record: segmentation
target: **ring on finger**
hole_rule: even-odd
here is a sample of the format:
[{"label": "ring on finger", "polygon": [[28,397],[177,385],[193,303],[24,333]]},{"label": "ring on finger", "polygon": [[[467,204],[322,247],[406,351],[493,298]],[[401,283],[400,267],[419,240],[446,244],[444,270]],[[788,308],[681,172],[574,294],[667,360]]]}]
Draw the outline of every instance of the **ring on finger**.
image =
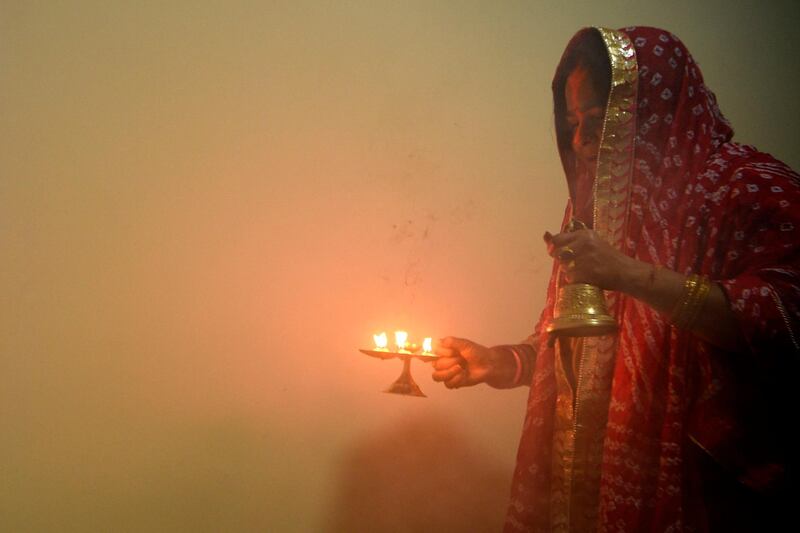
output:
[{"label": "ring on finger", "polygon": [[575,256],[575,252],[570,246],[565,246],[558,252],[557,256],[560,261],[565,262],[569,262],[574,260]]}]

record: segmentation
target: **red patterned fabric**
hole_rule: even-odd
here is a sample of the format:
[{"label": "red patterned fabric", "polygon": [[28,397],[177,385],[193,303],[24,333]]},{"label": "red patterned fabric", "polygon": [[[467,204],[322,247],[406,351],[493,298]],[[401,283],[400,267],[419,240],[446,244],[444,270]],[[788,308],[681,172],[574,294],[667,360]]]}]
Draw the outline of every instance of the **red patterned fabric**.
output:
[{"label": "red patterned fabric", "polygon": [[[635,45],[639,70],[637,130],[630,210],[625,253],[640,260],[685,274],[702,273],[723,286],[746,342],[742,354],[725,353],[676,328],[647,305],[622,294],[616,312],[620,328],[601,477],[598,531],[701,531],[715,528],[715,507],[732,502],[708,500],[706,474],[691,457],[699,451],[723,472],[751,488],[754,495],[779,483],[787,467],[788,446],[781,431],[792,426],[795,401],[788,405],[781,395],[792,390],[787,378],[800,359],[800,176],[769,155],[731,141],[733,129],[719,111],[714,94],[704,85],[700,69],[679,39],[663,29],[638,27],[623,29]],[[554,354],[541,333],[505,531],[549,531],[549,489],[555,393]],[[540,334],[552,317],[555,279],[551,279],[546,305],[535,331]]]}]

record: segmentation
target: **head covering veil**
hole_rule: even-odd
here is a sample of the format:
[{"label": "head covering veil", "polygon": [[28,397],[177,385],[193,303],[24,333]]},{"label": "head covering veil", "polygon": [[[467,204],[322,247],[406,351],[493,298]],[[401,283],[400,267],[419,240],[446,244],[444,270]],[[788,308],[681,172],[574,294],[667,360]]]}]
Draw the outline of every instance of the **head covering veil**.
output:
[{"label": "head covering veil", "polygon": [[[688,472],[690,455],[697,450],[753,491],[774,484],[787,467],[787,444],[781,444],[780,396],[783,385],[774,381],[800,359],[800,177],[782,163],[752,147],[732,142],[733,129],[720,111],[714,94],[706,87],[699,67],[683,43],[668,31],[646,26],[620,29],[587,28],[578,32],[596,32],[602,39],[611,63],[611,82],[593,189],[593,229],[615,248],[636,259],[684,274],[702,273],[721,286],[742,329],[743,354],[724,353],[669,323],[668,318],[623,293],[606,292],[610,310],[621,327],[617,335],[586,340],[583,355],[586,365],[584,416],[601,420],[584,439],[594,440],[580,449],[580,413],[574,429],[561,431],[556,352],[545,339],[544,328],[553,318],[557,269],[554,265],[545,308],[536,327],[539,343],[506,524],[506,531],[551,531],[572,527],[622,531],[707,529],[710,518]],[[553,470],[563,450],[573,453],[566,483]],[[568,181],[574,168],[566,144],[558,144]],[[584,485],[595,492],[587,499],[578,494]],[[563,224],[574,215],[569,201]],[[590,511],[579,508],[582,501],[592,502]],[[567,501],[566,516],[556,509]]]}]

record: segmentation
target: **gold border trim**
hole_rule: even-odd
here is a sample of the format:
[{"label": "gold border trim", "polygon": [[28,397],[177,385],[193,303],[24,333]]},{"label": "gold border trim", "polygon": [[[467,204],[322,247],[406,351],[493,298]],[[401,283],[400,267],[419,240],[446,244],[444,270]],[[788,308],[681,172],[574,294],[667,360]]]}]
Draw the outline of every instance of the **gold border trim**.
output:
[{"label": "gold border trim", "polygon": [[[563,496],[567,501],[553,501],[552,519],[556,530],[591,530],[595,528],[599,502],[599,477],[617,345],[617,336],[588,337],[574,347],[579,364],[574,404],[570,387],[562,387],[558,394],[562,395],[556,415],[559,419],[555,427],[567,428],[571,424],[572,430],[555,431],[554,450],[564,475]],[[593,229],[604,239],[618,250],[623,250],[628,221],[636,128],[636,117],[638,70],[634,46],[628,36],[620,31],[603,28],[594,28],[600,34],[607,49],[611,65],[611,84],[598,155],[593,194],[594,198]],[[618,300],[616,293],[610,292],[606,294],[610,313],[615,314]],[[581,478],[581,483],[573,483],[576,478]],[[590,480],[589,472],[596,474]]]},{"label": "gold border trim", "polygon": [[594,185],[594,229],[610,244],[619,250],[623,247],[629,207],[634,155],[634,141],[636,130],[636,116],[638,69],[634,46],[628,36],[620,31],[603,28],[595,28],[600,34],[607,48],[611,66],[611,86],[603,126]]}]

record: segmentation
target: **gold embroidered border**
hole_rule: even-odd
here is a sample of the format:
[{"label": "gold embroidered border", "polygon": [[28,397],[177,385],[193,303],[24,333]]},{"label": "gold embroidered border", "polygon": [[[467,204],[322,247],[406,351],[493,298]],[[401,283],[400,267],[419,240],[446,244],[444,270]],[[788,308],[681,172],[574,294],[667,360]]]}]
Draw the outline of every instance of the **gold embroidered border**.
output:
[{"label": "gold embroidered border", "polygon": [[[553,531],[586,531],[595,530],[598,510],[600,473],[617,343],[615,336],[585,338],[573,345],[574,357],[579,357],[579,369],[573,406],[573,391],[565,379],[559,380],[554,441],[554,487],[551,511]],[[628,218],[636,125],[636,107],[638,72],[634,47],[628,36],[619,31],[596,27],[607,48],[611,64],[612,79],[600,143],[594,189],[593,227],[598,234],[618,250],[623,248]],[[615,293],[606,293],[609,309],[615,315],[617,298]]]},{"label": "gold embroidered border", "polygon": [[602,28],[596,28],[600,33],[607,48],[611,65],[612,78],[599,149],[594,189],[594,228],[610,245],[622,250],[629,205],[633,160],[634,140],[636,129],[636,110],[638,71],[634,47],[627,35],[619,31]]}]

